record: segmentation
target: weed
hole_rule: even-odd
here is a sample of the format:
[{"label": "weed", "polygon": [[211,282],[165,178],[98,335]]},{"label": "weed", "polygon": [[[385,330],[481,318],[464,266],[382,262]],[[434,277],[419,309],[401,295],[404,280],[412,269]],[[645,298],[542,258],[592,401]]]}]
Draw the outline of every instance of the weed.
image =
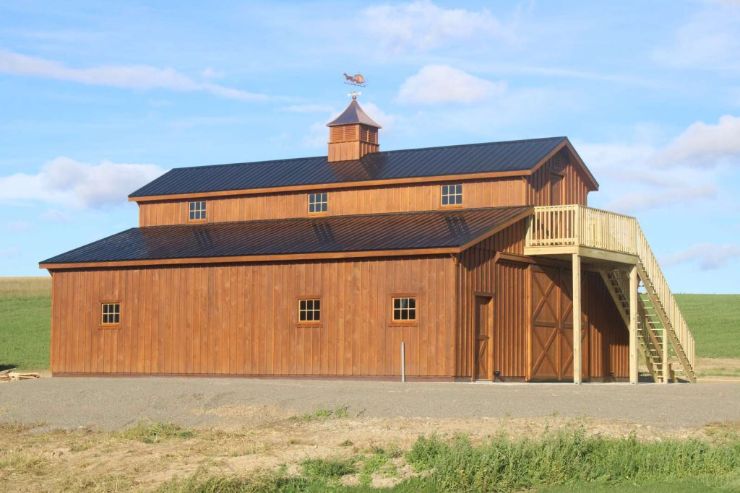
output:
[{"label": "weed", "polygon": [[321,408],[311,413],[305,414],[296,419],[299,419],[305,421],[321,421],[331,419],[347,418],[349,415],[348,406],[345,405],[332,409]]},{"label": "weed", "polygon": [[140,441],[149,444],[157,443],[165,439],[174,438],[183,439],[192,438],[194,435],[193,431],[185,429],[176,424],[168,423],[154,423],[142,421],[120,433],[122,437],[127,439]]},{"label": "weed", "polygon": [[338,479],[346,475],[356,473],[356,468],[353,460],[345,459],[307,459],[302,463],[302,467],[304,475],[310,478],[333,480]]},{"label": "weed", "polygon": [[614,439],[587,435],[581,430],[548,434],[541,439],[514,441],[501,436],[475,448],[466,438],[459,438],[449,444],[436,437],[420,438],[405,457],[419,471],[429,471],[429,478],[439,490],[462,491],[515,491],[545,485],[568,484],[574,482],[597,483],[643,483],[659,481],[726,477],[740,466],[740,442],[713,446],[697,440],[669,440],[653,442],[639,442],[636,438]]},{"label": "weed", "polygon": [[389,462],[391,458],[383,451],[374,454],[364,460],[362,466],[359,477],[359,481],[361,485],[368,486],[371,484],[373,476],[380,473],[384,473],[384,475],[389,476],[398,475],[395,466]]}]

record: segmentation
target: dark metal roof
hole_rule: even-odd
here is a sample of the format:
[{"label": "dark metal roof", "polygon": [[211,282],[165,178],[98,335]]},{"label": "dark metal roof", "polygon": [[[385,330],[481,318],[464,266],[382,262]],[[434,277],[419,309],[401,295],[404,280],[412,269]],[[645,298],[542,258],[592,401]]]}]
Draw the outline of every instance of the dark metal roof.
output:
[{"label": "dark metal roof", "polygon": [[390,151],[371,153],[358,160],[329,163],[326,156],[221,165],[178,168],[173,169],[131,194],[130,197],[141,197],[290,186],[326,184],[419,177],[424,177],[491,172],[522,171],[532,169],[549,153],[567,139],[563,137],[548,138]]},{"label": "dark metal roof", "polygon": [[501,207],[450,211],[435,211],[366,215],[360,215],[218,223],[195,225],[176,225],[133,228],[45,260],[42,264],[222,257],[260,255],[267,255],[424,249],[462,246],[492,230],[505,226],[517,218],[527,214],[531,207]]},{"label": "dark metal roof", "polygon": [[357,101],[353,99],[346,109],[335,119],[327,124],[328,127],[352,124],[361,124],[377,128],[383,128],[366,114]]}]

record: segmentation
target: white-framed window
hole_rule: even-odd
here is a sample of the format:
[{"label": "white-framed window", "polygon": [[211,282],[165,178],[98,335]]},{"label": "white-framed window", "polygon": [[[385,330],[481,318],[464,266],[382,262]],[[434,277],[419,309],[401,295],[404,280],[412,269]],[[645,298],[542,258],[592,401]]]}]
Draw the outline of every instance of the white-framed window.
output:
[{"label": "white-framed window", "polygon": [[417,306],[415,297],[394,297],[392,300],[392,311],[393,309],[392,320],[395,322],[409,322],[417,320],[417,314],[416,310]]},{"label": "white-framed window", "polygon": [[311,298],[309,299],[300,299],[298,303],[298,319],[300,323],[316,323],[321,321],[321,302],[319,298]]},{"label": "white-framed window", "polygon": [[106,302],[101,304],[101,325],[115,325],[120,323],[120,303],[116,302]]},{"label": "white-framed window", "polygon": [[441,186],[441,205],[444,206],[457,205],[461,205],[463,201],[462,184],[446,184]]},{"label": "white-framed window", "polygon": [[193,221],[202,220],[206,220],[206,201],[189,201],[189,220]]},{"label": "white-framed window", "polygon": [[328,210],[327,205],[327,192],[318,192],[309,194],[308,209],[308,213],[314,213],[325,212]]}]

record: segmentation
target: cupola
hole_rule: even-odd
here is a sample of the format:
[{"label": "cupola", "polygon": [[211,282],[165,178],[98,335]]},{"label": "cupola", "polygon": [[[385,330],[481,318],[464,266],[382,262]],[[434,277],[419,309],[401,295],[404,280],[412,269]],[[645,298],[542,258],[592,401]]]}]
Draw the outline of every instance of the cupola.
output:
[{"label": "cupola", "polygon": [[381,127],[366,114],[357,101],[357,96],[353,93],[351,104],[335,119],[326,125],[329,127],[328,161],[332,162],[352,160],[358,160],[367,154],[379,151],[378,131]]}]

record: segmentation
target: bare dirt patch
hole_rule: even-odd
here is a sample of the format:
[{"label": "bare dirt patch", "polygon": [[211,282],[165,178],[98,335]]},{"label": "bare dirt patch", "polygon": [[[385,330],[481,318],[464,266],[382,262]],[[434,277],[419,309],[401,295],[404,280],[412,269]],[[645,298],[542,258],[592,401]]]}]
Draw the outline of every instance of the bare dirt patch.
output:
[{"label": "bare dirt patch", "polygon": [[699,378],[703,381],[720,380],[740,382],[740,359],[732,358],[698,358],[696,367]]}]

